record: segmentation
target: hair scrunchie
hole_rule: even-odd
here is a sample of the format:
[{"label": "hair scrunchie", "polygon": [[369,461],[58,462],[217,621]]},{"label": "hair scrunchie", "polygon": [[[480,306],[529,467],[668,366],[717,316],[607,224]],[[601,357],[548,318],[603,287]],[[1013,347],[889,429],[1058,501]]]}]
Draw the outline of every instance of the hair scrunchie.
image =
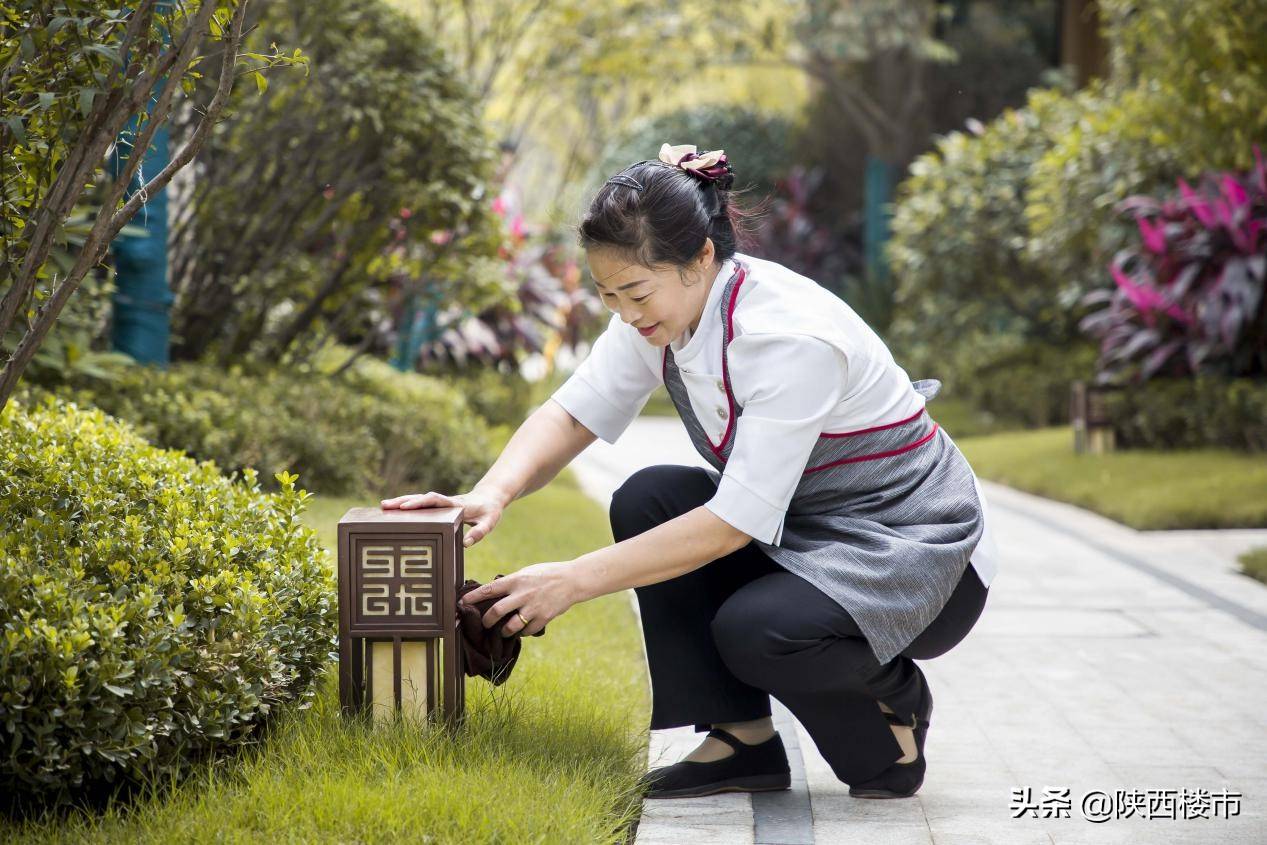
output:
[{"label": "hair scrunchie", "polygon": [[715,150],[700,154],[695,145],[671,145],[666,142],[662,144],[659,154],[659,160],[665,163],[682,169],[702,182],[715,184],[719,188],[728,190],[733,182],[733,171],[723,150]]}]

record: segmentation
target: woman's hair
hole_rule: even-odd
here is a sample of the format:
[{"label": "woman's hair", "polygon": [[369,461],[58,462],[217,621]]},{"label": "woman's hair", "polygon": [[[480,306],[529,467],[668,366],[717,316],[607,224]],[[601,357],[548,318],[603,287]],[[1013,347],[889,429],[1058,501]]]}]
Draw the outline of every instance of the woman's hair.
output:
[{"label": "woman's hair", "polygon": [[706,182],[679,167],[657,160],[645,160],[631,165],[616,175],[629,176],[642,185],[641,189],[619,182],[608,181],[600,188],[578,228],[578,245],[587,250],[597,247],[614,249],[635,263],[653,268],[667,264],[682,268],[697,256],[708,238],[712,239],[718,262],[730,258],[736,253],[738,237],[748,238],[742,224],[752,215],[732,202],[733,174],[727,173],[716,181]]}]

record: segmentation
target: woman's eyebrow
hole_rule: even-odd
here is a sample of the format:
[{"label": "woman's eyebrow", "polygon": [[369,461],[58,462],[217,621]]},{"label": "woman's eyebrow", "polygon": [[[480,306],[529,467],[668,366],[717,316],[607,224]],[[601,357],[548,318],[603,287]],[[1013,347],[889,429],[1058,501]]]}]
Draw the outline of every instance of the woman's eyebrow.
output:
[{"label": "woman's eyebrow", "polygon": [[[619,286],[616,290],[623,290],[648,281],[644,279],[645,280],[638,280]],[[595,280],[596,286],[605,290],[604,286]]]}]

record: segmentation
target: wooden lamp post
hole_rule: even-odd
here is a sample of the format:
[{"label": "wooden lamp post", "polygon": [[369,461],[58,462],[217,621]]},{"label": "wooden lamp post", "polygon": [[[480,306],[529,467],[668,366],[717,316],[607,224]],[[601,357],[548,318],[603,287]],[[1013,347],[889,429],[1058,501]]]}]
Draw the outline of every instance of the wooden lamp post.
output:
[{"label": "wooden lamp post", "polygon": [[408,510],[359,507],[349,509],[338,523],[339,654],[340,707],[347,715],[369,712],[375,722],[393,719],[398,712],[405,718],[424,720],[441,713],[449,727],[456,727],[464,716],[464,673],[456,623],[456,587],[464,581],[461,507]]}]

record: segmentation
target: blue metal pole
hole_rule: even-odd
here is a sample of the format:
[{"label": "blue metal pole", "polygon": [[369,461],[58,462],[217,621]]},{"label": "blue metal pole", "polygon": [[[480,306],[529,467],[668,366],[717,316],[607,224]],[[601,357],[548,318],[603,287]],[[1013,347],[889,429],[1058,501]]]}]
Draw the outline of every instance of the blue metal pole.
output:
[{"label": "blue metal pole", "polygon": [[396,350],[391,362],[392,366],[399,371],[408,372],[415,368],[416,358],[411,355],[412,336],[415,332],[415,326],[418,321],[418,294],[414,293],[409,295],[403,307],[401,316],[398,326]]},{"label": "blue metal pole", "polygon": [[[112,342],[114,350],[123,352],[143,363],[157,364],[165,370],[169,362],[170,327],[170,306],[174,298],[169,286],[167,245],[168,223],[168,196],[165,188],[149,196],[130,224],[146,229],[147,235],[118,235],[111,244],[116,270],[116,290],[113,297],[113,319]],[[165,124],[155,132],[150,149],[141,151],[142,163],[125,192],[125,200],[137,192],[149,178],[161,171],[169,162],[169,134]],[[140,117],[133,117],[118,138],[110,158],[111,173],[118,178],[132,154]],[[156,13],[164,15],[170,14],[173,2],[157,2]],[[170,33],[163,27],[163,46],[170,46]],[[147,109],[153,109],[156,97],[150,99]]]},{"label": "blue metal pole", "polygon": [[893,183],[893,166],[877,157],[869,155],[866,160],[864,191],[864,256],[868,281],[884,283],[888,277],[888,265],[884,258],[883,247],[889,236],[889,213]]}]

